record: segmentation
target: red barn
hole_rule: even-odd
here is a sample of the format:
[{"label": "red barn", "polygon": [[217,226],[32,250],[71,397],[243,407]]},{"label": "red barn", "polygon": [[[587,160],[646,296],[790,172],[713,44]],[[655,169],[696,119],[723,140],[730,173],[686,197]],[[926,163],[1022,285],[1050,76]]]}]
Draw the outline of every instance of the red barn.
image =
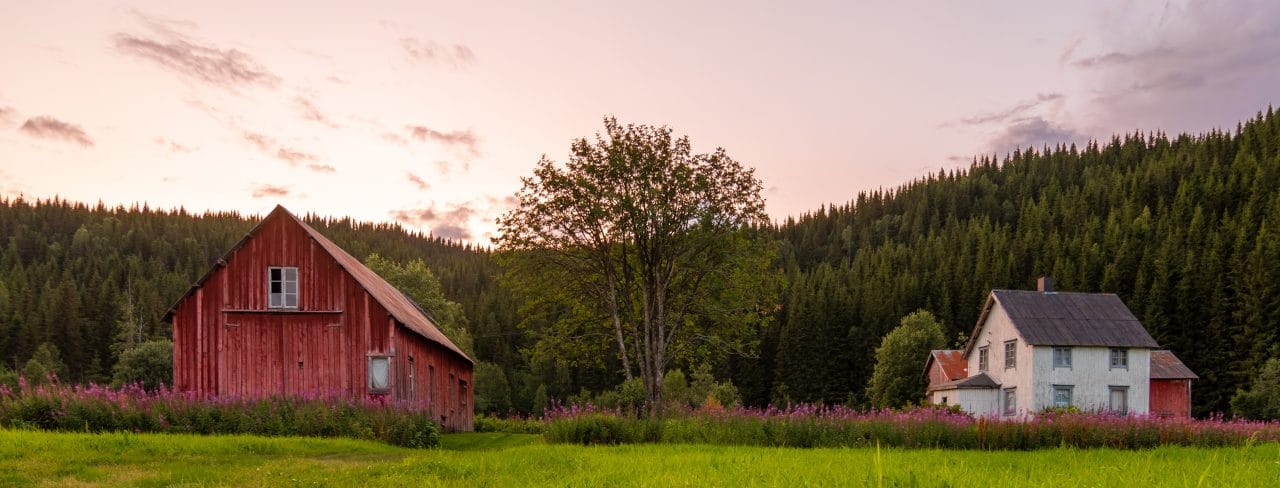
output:
[{"label": "red barn", "polygon": [[1154,415],[1190,418],[1191,381],[1199,378],[1169,350],[1152,350],[1150,361],[1150,413]]},{"label": "red barn", "polygon": [[452,343],[413,301],[339,247],[279,205],[226,254],[165,315],[172,325],[174,348],[174,381],[176,389],[218,396],[256,396],[314,394],[338,394],[410,402],[425,408],[448,430],[470,431],[473,418],[473,360]]}]

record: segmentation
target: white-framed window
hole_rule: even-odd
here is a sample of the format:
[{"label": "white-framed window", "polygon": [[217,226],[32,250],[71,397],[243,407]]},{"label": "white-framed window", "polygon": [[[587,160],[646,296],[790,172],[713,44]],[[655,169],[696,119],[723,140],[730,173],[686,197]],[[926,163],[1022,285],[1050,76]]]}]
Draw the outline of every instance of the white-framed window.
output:
[{"label": "white-framed window", "polygon": [[298,308],[298,267],[268,267],[268,308]]},{"label": "white-framed window", "polygon": [[1016,365],[1017,340],[1009,340],[1004,343],[1004,369],[1014,369]]},{"label": "white-framed window", "polygon": [[1109,410],[1122,415],[1127,415],[1128,411],[1128,394],[1129,388],[1126,386],[1109,386],[1110,393],[1109,396]]},{"label": "white-framed window", "polygon": [[1128,350],[1121,348],[1112,348],[1110,351],[1110,369],[1128,369]]},{"label": "white-framed window", "polygon": [[1053,397],[1052,395],[1053,406],[1059,408],[1064,408],[1072,405],[1073,387],[1072,385],[1053,385]]},{"label": "white-framed window", "polygon": [[948,405],[948,397],[946,396],[942,396],[941,399],[941,404],[944,405]]},{"label": "white-framed window", "polygon": [[988,371],[989,363],[989,347],[984,346],[979,349],[979,366],[978,368],[980,372],[984,372]]},{"label": "white-framed window", "polygon": [[390,390],[390,357],[385,355],[370,355],[368,358],[368,389],[370,393],[384,393]]},{"label": "white-framed window", "polygon": [[1016,388],[1008,388],[1003,390],[1003,414],[1007,416],[1015,415],[1017,413],[1016,396]]},{"label": "white-framed window", "polygon": [[1053,364],[1054,368],[1065,368],[1070,369],[1072,366],[1072,348],[1068,347],[1053,347]]}]

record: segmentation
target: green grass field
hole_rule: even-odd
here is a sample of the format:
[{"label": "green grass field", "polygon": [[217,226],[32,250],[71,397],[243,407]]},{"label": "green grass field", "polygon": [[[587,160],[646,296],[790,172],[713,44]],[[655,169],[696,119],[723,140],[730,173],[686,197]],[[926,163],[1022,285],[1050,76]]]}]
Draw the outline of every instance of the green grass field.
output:
[{"label": "green grass field", "polygon": [[543,444],[537,436],[509,434],[446,434],[441,450],[415,450],[356,440],[145,434],[77,434],[0,430],[0,486],[134,485],[155,486],[190,485],[272,486],[281,485],[506,486],[626,486],[630,485],[687,486],[1112,486],[1274,486],[1280,482],[1280,444],[1267,444],[1231,449],[1164,448],[1146,451],[1083,450],[1058,449],[1029,452],[845,449],[809,449],[676,445],[580,446]]}]

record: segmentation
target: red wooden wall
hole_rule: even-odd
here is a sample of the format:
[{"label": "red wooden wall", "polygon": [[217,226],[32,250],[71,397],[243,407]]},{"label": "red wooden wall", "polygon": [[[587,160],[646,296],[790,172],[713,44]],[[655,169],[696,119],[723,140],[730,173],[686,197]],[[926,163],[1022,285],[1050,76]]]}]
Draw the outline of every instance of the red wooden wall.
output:
[{"label": "red wooden wall", "polygon": [[[471,430],[472,387],[471,364],[457,354],[395,323],[389,313],[286,213],[278,212],[269,217],[249,240],[226,259],[226,265],[215,269],[198,289],[178,304],[172,317],[174,345],[174,382],[177,389],[219,396],[261,396],[287,394],[367,395],[367,355],[392,353],[392,399],[432,402],[433,417],[445,419],[444,427],[451,430]],[[294,310],[267,310],[267,269],[271,266],[289,266],[299,268],[298,308]],[[414,357],[414,388],[410,397],[408,359]],[[429,366],[437,375],[435,391],[427,394],[431,381],[426,374]],[[450,397],[449,373],[455,376]],[[459,387],[459,380],[467,384],[465,392]]]},{"label": "red wooden wall", "polygon": [[1150,399],[1149,410],[1152,415],[1167,416],[1186,418],[1190,418],[1190,395],[1191,381],[1186,379],[1177,380],[1150,380]]}]

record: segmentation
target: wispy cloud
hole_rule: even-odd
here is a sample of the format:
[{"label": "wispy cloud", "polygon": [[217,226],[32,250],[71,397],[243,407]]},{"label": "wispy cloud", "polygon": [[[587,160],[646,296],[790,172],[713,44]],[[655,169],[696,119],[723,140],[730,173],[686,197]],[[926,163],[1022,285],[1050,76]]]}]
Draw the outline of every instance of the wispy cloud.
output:
[{"label": "wispy cloud", "polygon": [[10,123],[17,114],[16,108],[9,106],[0,107],[0,123]]},{"label": "wispy cloud", "polygon": [[478,139],[472,130],[458,130],[445,132],[419,125],[410,125],[405,127],[412,138],[421,141],[429,141],[437,143],[456,151],[466,157],[476,157],[480,155]]},{"label": "wispy cloud", "polygon": [[1020,101],[1012,106],[998,111],[976,115],[972,117],[964,118],[959,121],[962,125],[979,125],[993,123],[1003,123],[1020,116],[1044,104],[1064,99],[1063,93],[1040,93],[1033,98]]},{"label": "wispy cloud", "polygon": [[1227,8],[1212,2],[1167,2],[1158,12],[1147,2],[1122,3],[1098,19],[1098,32],[1088,37],[1100,40],[1088,48],[1083,46],[1064,53],[1093,94],[1089,108],[1100,133],[1129,130],[1136,128],[1193,131],[1232,125],[1240,118],[1250,116],[1259,108],[1280,101],[1275,88],[1280,82],[1280,3],[1264,0],[1243,0]]},{"label": "wispy cloud", "polygon": [[337,170],[331,165],[320,163],[321,159],[318,155],[282,145],[278,145],[275,139],[259,133],[246,131],[241,134],[243,139],[262,153],[285,162],[290,166],[296,167],[301,166],[316,173],[333,173]]},{"label": "wispy cloud", "polygon": [[117,33],[113,38],[113,45],[117,52],[149,61],[178,74],[192,79],[228,89],[254,85],[274,88],[281,80],[248,53],[235,49],[226,49],[210,44],[199,43],[181,30],[192,28],[192,23],[165,21],[135,12],[150,32],[149,34]]},{"label": "wispy cloud", "polygon": [[401,45],[411,61],[442,65],[455,69],[464,69],[476,63],[476,56],[470,48],[462,44],[454,44],[448,45],[409,37],[401,38]]},{"label": "wispy cloud", "polygon": [[408,141],[405,137],[398,134],[388,132],[382,134],[382,138],[387,141],[397,144],[404,145],[408,143]]},{"label": "wispy cloud", "polygon": [[243,139],[256,147],[260,150],[266,153],[270,153],[275,144],[274,140],[262,134],[247,131],[242,133]]},{"label": "wispy cloud", "polygon": [[285,147],[280,147],[277,151],[275,155],[278,159],[282,160],[292,165],[296,165],[304,162],[319,161],[319,156]]},{"label": "wispy cloud", "polygon": [[38,116],[25,121],[19,130],[32,136],[75,143],[83,147],[90,147],[94,145],[94,141],[87,134],[82,127],[76,124],[61,121],[49,116]]},{"label": "wispy cloud", "polygon": [[181,144],[165,137],[157,137],[152,141],[156,144],[166,148],[175,153],[192,153],[196,148]]},{"label": "wispy cloud", "polygon": [[431,234],[448,239],[461,240],[468,240],[472,238],[473,234],[469,227],[469,222],[477,213],[468,203],[459,205],[452,209],[440,210],[433,204],[424,208],[394,210],[390,212],[390,216],[397,221],[409,226],[426,228]]},{"label": "wispy cloud", "polygon": [[411,172],[406,172],[407,179],[419,189],[424,191],[429,190],[430,186],[424,179],[415,174]]},{"label": "wispy cloud", "polygon": [[259,184],[251,188],[251,195],[253,198],[284,197],[290,195],[291,191],[289,188],[277,185]]},{"label": "wispy cloud", "polygon": [[1047,145],[1052,147],[1058,144],[1067,144],[1086,141],[1088,136],[1065,126],[1050,121],[1042,117],[1037,116],[1014,120],[989,142],[989,149],[997,154],[1010,152],[1015,149],[1038,148]]},{"label": "wispy cloud", "polygon": [[322,124],[331,128],[338,128],[339,125],[324,114],[308,99],[301,97],[295,97],[294,102],[297,109],[304,119]]}]

